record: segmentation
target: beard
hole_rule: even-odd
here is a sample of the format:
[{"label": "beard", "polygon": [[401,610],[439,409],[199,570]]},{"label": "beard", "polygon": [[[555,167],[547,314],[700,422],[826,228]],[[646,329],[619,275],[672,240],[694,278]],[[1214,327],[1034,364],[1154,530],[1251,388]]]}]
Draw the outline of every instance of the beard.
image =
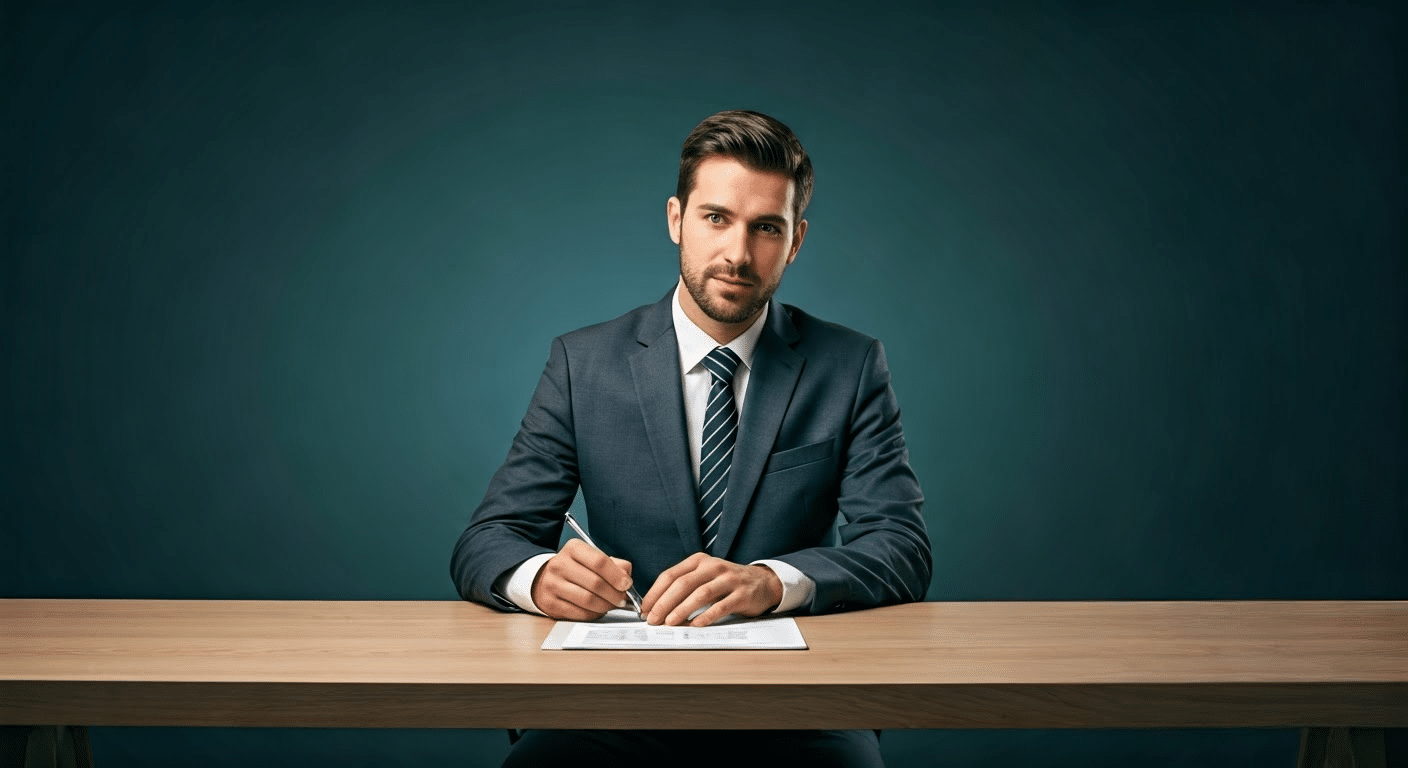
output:
[{"label": "beard", "polygon": [[[770,282],[764,281],[750,265],[744,265],[731,269],[725,265],[713,265],[704,269],[701,274],[690,269],[684,256],[684,245],[680,244],[680,273],[686,288],[696,304],[710,319],[723,324],[736,325],[755,317],[772,298],[780,284],[780,277]],[[717,301],[707,290],[708,280],[718,276],[748,281],[754,285],[739,290],[754,292],[742,304],[734,305]]]}]

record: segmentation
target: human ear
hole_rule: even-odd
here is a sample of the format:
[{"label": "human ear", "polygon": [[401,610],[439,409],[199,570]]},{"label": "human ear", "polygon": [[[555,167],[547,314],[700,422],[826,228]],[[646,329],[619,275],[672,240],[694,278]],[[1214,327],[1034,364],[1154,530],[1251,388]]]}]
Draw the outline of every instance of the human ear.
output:
[{"label": "human ear", "polygon": [[804,239],[808,224],[807,220],[803,219],[798,223],[786,264],[790,265],[795,259]]},{"label": "human ear", "polygon": [[680,227],[683,213],[681,201],[675,196],[671,196],[667,202],[667,224],[670,236],[673,242],[678,245],[681,243],[681,236]]}]

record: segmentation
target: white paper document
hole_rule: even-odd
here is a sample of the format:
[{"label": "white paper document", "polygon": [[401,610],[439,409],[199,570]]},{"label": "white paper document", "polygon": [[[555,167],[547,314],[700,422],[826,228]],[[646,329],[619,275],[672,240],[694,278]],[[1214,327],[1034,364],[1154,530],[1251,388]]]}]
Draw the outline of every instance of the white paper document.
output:
[{"label": "white paper document", "polygon": [[743,650],[806,650],[807,646],[794,619],[790,617],[759,619],[737,619],[701,628],[687,627],[653,626],[639,620],[632,611],[613,610],[596,622],[558,621],[541,647],[545,650],[649,649],[670,650],[738,649]]}]

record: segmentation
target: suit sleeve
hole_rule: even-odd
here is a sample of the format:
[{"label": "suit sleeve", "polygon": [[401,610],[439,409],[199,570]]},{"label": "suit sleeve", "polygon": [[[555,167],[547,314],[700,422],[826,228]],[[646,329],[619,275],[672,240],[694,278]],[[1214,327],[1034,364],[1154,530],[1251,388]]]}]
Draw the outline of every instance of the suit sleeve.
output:
[{"label": "suit sleeve", "polygon": [[896,401],[881,343],[872,340],[859,376],[840,472],[837,505],[844,522],[839,528],[840,546],[812,548],[776,557],[801,571],[817,583],[807,611],[818,613],[923,600],[932,575],[932,551],[921,510],[923,498],[917,479],[910,466]]},{"label": "suit sleeve", "polygon": [[484,498],[454,547],[451,562],[451,575],[462,598],[505,610],[520,610],[493,589],[495,581],[535,555],[556,551],[566,511],[577,493],[579,477],[570,398],[570,380],[566,350],[561,339],[554,339],[547,364],[505,461],[492,478]]}]

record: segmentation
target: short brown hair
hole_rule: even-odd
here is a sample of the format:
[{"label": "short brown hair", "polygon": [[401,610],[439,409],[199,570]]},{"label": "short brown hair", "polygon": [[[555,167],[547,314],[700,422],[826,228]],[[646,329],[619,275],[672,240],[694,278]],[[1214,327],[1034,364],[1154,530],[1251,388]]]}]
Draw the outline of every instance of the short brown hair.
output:
[{"label": "short brown hair", "polygon": [[706,157],[717,156],[732,158],[755,170],[780,172],[791,177],[794,183],[794,218],[799,222],[812,196],[813,172],[811,161],[798,139],[786,125],[776,119],[758,112],[745,110],[731,110],[717,113],[703,120],[685,140],[682,149],[676,195],[684,209],[694,184],[697,167]]}]

